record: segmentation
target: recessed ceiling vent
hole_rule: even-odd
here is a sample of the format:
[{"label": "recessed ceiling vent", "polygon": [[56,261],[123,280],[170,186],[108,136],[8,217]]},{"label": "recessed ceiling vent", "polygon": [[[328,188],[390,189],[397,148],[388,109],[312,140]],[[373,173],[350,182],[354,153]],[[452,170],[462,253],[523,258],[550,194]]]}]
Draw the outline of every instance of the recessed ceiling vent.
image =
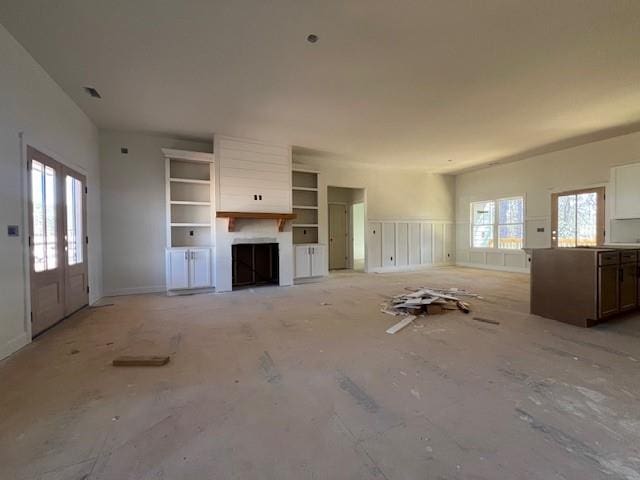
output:
[{"label": "recessed ceiling vent", "polygon": [[93,87],[85,86],[84,89],[87,94],[94,98],[102,99],[100,98],[102,98],[98,91],[94,88]]}]

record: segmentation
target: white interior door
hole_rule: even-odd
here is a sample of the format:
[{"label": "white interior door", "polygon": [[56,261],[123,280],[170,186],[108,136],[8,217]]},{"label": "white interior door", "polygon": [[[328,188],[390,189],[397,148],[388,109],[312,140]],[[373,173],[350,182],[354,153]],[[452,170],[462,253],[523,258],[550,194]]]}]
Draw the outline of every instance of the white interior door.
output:
[{"label": "white interior door", "polygon": [[347,210],[345,205],[339,204],[329,204],[329,267],[331,270],[336,269],[343,269],[347,268],[348,235],[347,222]]}]

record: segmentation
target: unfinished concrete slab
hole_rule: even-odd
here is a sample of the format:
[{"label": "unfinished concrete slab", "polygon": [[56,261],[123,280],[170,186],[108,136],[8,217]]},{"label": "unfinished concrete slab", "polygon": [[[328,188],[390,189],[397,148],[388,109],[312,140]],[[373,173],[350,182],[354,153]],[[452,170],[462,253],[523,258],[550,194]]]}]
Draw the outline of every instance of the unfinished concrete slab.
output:
[{"label": "unfinished concrete slab", "polygon": [[[284,288],[270,287],[228,293],[175,297],[148,295],[110,298],[111,307],[82,311],[0,364],[0,466],[2,479],[284,479],[639,479],[640,475],[640,316],[628,316],[588,330],[528,315],[528,275],[443,267],[415,273],[368,275],[352,273],[334,275],[324,282]],[[420,319],[393,336],[384,331],[398,319],[380,312],[380,303],[410,286],[460,287],[483,295],[483,300],[471,299],[471,316],[458,311]],[[171,363],[159,368],[113,368],[110,362],[120,355],[171,355]],[[475,321],[475,316],[500,324]]]}]

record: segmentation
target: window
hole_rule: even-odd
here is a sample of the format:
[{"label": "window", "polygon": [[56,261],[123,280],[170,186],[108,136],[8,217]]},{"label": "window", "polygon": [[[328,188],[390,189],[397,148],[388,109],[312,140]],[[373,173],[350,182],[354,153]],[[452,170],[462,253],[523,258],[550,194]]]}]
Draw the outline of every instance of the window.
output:
[{"label": "window", "polygon": [[523,248],[524,232],[524,197],[513,197],[494,200],[475,202],[471,203],[471,248],[480,248],[519,249]]},{"label": "window", "polygon": [[66,191],[66,214],[67,236],[67,251],[68,265],[75,265],[83,262],[83,212],[82,181],[67,174],[65,187]]},{"label": "window", "polygon": [[56,170],[37,161],[33,160],[31,170],[33,221],[33,242],[34,272],[41,272],[56,269],[58,260],[56,204]]},{"label": "window", "polygon": [[604,242],[604,188],[557,193],[552,195],[552,245],[558,247],[598,246]]}]

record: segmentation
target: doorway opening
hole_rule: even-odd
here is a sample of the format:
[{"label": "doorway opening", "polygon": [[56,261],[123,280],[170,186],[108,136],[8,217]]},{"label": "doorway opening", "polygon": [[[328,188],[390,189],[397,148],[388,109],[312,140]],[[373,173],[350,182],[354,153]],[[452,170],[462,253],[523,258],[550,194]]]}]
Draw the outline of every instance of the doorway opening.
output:
[{"label": "doorway opening", "polygon": [[86,210],[86,178],[80,174],[32,147],[27,146],[28,186],[30,285],[32,336],[40,334],[89,303],[88,268],[88,244]]},{"label": "doorway opening", "polygon": [[329,187],[327,192],[328,206],[329,260],[329,270],[346,270],[365,271],[365,235],[366,223],[365,192],[363,188]]}]

